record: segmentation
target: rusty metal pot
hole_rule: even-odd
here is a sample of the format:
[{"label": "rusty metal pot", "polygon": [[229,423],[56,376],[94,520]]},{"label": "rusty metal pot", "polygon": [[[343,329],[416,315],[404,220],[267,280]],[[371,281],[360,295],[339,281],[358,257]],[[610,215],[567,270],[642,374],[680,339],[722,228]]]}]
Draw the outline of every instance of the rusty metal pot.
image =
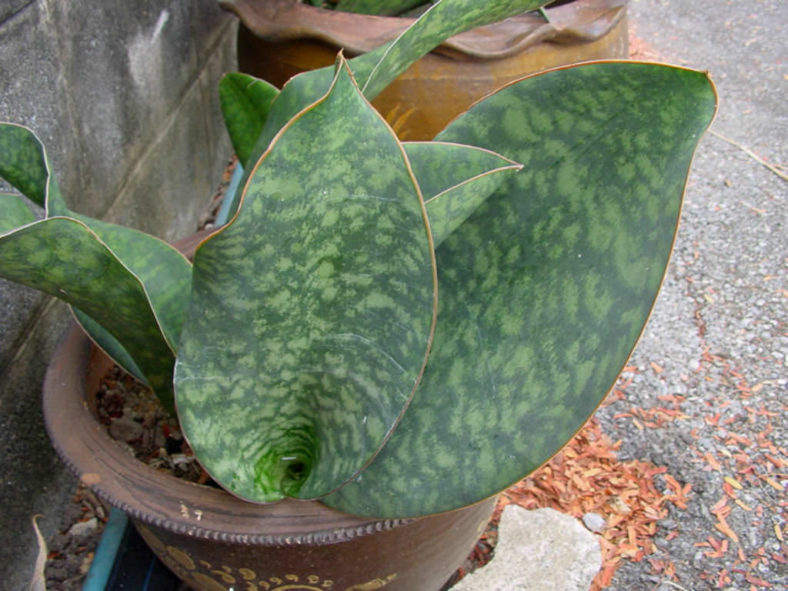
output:
[{"label": "rusty metal pot", "polygon": [[434,591],[440,588],[467,556],[489,520],[495,502],[495,498],[449,513],[412,520],[374,520],[338,513],[317,502],[291,501],[264,506],[245,502],[219,489],[185,482],[136,460],[123,445],[112,439],[95,417],[95,393],[111,361],[94,347],[78,326],[73,328],[61,343],[48,370],[44,386],[43,407],[47,429],[59,455],[78,477],[108,503],[125,511],[156,555],[183,580],[197,590],[338,591],[363,591],[384,588],[388,591]]},{"label": "rusty metal pot", "polygon": [[[511,81],[550,68],[589,60],[628,57],[626,10],[627,0],[572,0],[547,9],[549,23],[541,16],[525,14],[457,35],[414,64],[372,102],[403,140],[430,140],[453,119],[476,101]],[[238,58],[240,70],[281,86],[296,73],[333,64],[340,47],[347,57],[367,52],[397,37],[414,19],[353,14],[322,9],[290,0],[223,0],[219,3],[241,19],[238,35]]]}]

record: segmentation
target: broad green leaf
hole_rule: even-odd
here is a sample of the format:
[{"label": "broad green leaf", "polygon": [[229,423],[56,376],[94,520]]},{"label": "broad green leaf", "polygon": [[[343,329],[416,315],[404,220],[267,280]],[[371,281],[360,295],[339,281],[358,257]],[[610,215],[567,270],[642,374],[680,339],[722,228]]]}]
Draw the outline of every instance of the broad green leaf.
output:
[{"label": "broad green leaf", "polygon": [[429,2],[427,0],[339,0],[336,5],[335,9],[339,11],[382,16],[389,16],[398,15],[412,8]]},{"label": "broad green leaf", "polygon": [[[173,247],[157,238],[145,233],[71,212],[71,217],[86,224],[112,252],[134,277],[142,283],[159,331],[158,340],[164,340],[170,352],[166,360],[161,361],[172,370],[174,363],[174,357],[187,310],[191,278],[191,264]],[[73,308],[74,317],[96,344],[119,365],[142,382],[157,390],[135,361],[124,345],[99,323],[77,308]],[[164,405],[171,405],[172,387],[168,382],[164,395]],[[114,302],[105,302],[109,307],[114,306]]]},{"label": "broad green leaf", "polygon": [[375,461],[353,482],[323,501],[336,508],[357,514],[402,517],[440,512],[469,504],[500,491],[542,465],[581,427],[613,384],[640,335],[658,291],[674,239],[688,170],[697,142],[713,117],[717,99],[706,74],[656,65],[628,63],[599,63],[552,71],[514,84],[476,105],[437,137],[441,140],[483,146],[527,165],[506,183],[442,244],[437,252],[441,300],[435,340],[424,379],[399,427]]},{"label": "broad green leaf", "polygon": [[436,299],[434,255],[425,208],[402,147],[391,130],[358,91],[344,63],[328,93],[287,125],[255,168],[236,218],[200,246],[195,255],[192,298],[176,367],[176,398],[183,431],[204,467],[223,486],[242,498],[264,502],[289,497],[312,498],[329,493],[360,471],[378,451],[406,407],[421,376],[433,330]]},{"label": "broad green leaf", "polygon": [[0,176],[16,188],[34,203],[47,209],[47,215],[62,215],[68,213],[56,183],[50,172],[51,168],[43,145],[33,132],[21,125],[0,122]]},{"label": "broad green leaf", "polygon": [[72,213],[71,217],[83,222],[95,233],[142,284],[149,299],[153,313],[163,336],[172,352],[176,351],[188,304],[191,281],[191,265],[187,259],[173,247],[165,242],[149,234],[114,224]]},{"label": "broad green leaf", "polygon": [[0,276],[52,295],[82,310],[123,343],[163,402],[172,410],[172,375],[173,355],[162,338],[142,285],[84,223],[70,218],[54,217],[30,224],[0,236]]},{"label": "broad green leaf", "polygon": [[[147,302],[149,313],[139,317],[153,322],[145,331],[147,336],[159,334],[147,352],[123,345],[129,339],[136,339],[135,335],[119,335],[84,306],[74,314],[94,341],[124,368],[156,389],[167,406],[172,407],[171,373],[174,363],[174,353],[185,315],[191,279],[191,265],[177,250],[159,239],[141,232],[71,212],[67,207],[54,180],[44,147],[32,131],[22,126],[2,123],[0,127],[0,145],[3,149],[0,164],[0,175],[36,203],[45,207],[49,219],[59,215],[79,222],[90,229],[86,239],[98,242],[115,257],[120,268],[125,268],[128,275],[127,285],[140,284],[145,294],[143,300],[134,300],[137,308]],[[96,303],[105,309],[105,315],[116,312],[121,316],[131,312],[117,308],[123,304],[104,297]],[[167,352],[157,364],[150,360],[130,362],[128,356],[149,355],[150,351]],[[14,223],[3,211],[5,230],[9,232],[22,225]],[[53,276],[73,281],[76,275],[53,271]],[[168,367],[171,380],[164,381],[158,376]],[[64,284],[60,286],[64,293],[70,292],[72,286]],[[146,374],[150,369],[155,375]]]},{"label": "broad green leaf", "polygon": [[[483,2],[476,0],[442,0],[433,6],[395,40],[349,61],[350,67],[365,96],[371,101],[411,65],[448,38],[469,29],[501,20],[514,15],[531,10],[547,2],[536,0],[494,0]],[[274,102],[262,133],[258,139],[250,159],[256,161],[265,151],[276,133],[294,116],[325,93],[334,75],[332,68],[324,68],[297,75],[288,81]],[[237,209],[239,194],[233,200],[232,212]]]},{"label": "broad green leaf", "polygon": [[151,300],[154,312],[170,347],[174,352],[183,322],[191,278],[191,264],[170,245],[151,235],[128,228],[99,220],[73,212],[68,209],[50,172],[51,168],[43,145],[33,132],[27,128],[13,124],[0,123],[0,145],[3,149],[0,165],[0,177],[4,178],[34,202],[45,207],[49,218],[56,215],[74,218],[86,224],[142,282]]},{"label": "broad green leaf", "polygon": [[235,152],[244,168],[249,165],[248,161],[253,151],[256,141],[263,129],[272,102],[280,92],[274,86],[264,81],[243,73],[233,72],[224,76],[219,85],[219,95],[222,112]]},{"label": "broad green leaf", "polygon": [[403,144],[424,197],[435,248],[474,211],[508,177],[520,170],[522,166],[491,151],[464,145],[441,142],[407,142]]},{"label": "broad green leaf", "polygon": [[35,216],[25,202],[18,195],[5,193],[0,192],[0,234],[35,221]]}]

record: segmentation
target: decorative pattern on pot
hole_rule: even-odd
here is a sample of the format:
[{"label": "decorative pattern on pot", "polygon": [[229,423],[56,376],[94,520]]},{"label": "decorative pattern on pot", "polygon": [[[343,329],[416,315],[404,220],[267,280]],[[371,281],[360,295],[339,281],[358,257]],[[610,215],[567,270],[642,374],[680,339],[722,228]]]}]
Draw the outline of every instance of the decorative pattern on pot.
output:
[{"label": "decorative pattern on pot", "polygon": [[334,580],[314,573],[260,574],[252,568],[213,564],[204,560],[195,560],[186,552],[174,546],[165,544],[148,528],[141,524],[137,524],[137,529],[146,542],[169,568],[185,581],[203,591],[226,591],[230,589],[252,591],[372,591],[384,588],[397,578],[397,572],[355,584],[345,588],[337,587]]},{"label": "decorative pattern on pot", "polygon": [[[291,535],[288,543],[252,545],[196,539],[192,536],[134,520],[134,525],[154,553],[177,575],[196,589],[204,591],[224,590],[307,591],[368,591],[384,588],[388,591],[436,590],[451,576],[457,563],[465,557],[487,524],[496,501],[492,499],[456,512],[415,520],[395,528],[328,543],[310,541],[314,536]],[[267,523],[261,522],[258,527],[265,530]]]}]

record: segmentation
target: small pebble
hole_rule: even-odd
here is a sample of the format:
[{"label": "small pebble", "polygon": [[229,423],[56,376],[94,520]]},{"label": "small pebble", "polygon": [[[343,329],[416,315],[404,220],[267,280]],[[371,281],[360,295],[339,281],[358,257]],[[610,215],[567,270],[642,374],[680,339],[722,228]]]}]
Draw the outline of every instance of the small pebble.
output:
[{"label": "small pebble", "polygon": [[141,437],[143,432],[143,428],[141,424],[131,419],[122,416],[111,423],[109,429],[111,436],[117,440],[128,442],[135,440]]},{"label": "small pebble", "polygon": [[582,516],[583,523],[587,529],[593,532],[598,533],[602,532],[606,525],[606,520],[600,515],[596,513],[592,512],[588,512]]},{"label": "small pebble", "polygon": [[90,534],[96,530],[98,526],[98,519],[94,517],[86,521],[76,523],[69,528],[68,535],[76,537],[84,537]]}]

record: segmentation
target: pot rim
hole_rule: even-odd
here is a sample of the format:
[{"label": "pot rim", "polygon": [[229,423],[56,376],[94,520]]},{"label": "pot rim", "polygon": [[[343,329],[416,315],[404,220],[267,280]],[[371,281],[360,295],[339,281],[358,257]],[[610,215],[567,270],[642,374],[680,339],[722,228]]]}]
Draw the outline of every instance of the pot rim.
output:
[{"label": "pot rim", "polygon": [[88,394],[90,373],[108,369],[111,362],[96,348],[78,325],[74,324],[61,341],[47,370],[43,388],[43,410],[47,432],[59,457],[79,479],[103,500],[127,513],[132,518],[149,525],[192,537],[248,545],[302,545],[331,543],[390,529],[414,521],[410,519],[370,519],[341,513],[317,501],[286,500],[271,504],[256,504],[241,500],[223,490],[185,481],[155,469],[135,459],[128,448],[112,438],[90,409]]}]

